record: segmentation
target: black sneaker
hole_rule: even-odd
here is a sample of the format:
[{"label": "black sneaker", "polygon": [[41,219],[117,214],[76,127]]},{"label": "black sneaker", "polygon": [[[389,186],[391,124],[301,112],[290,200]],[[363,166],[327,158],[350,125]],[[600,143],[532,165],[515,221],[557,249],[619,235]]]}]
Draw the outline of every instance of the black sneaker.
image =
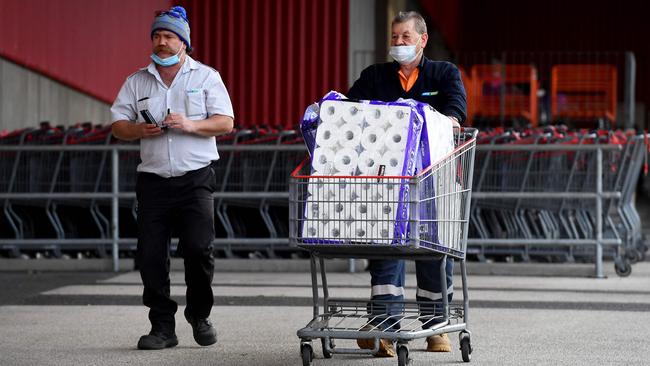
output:
[{"label": "black sneaker", "polygon": [[193,336],[195,340],[199,345],[204,346],[208,346],[213,344],[217,342],[217,334],[216,330],[211,323],[209,319],[206,318],[202,319],[197,319],[186,315],[185,317],[192,327],[193,331]]},{"label": "black sneaker", "polygon": [[178,339],[174,333],[168,334],[160,332],[155,332],[153,331],[148,334],[141,337],[138,342],[137,348],[143,350],[158,350],[173,347],[178,345]]}]

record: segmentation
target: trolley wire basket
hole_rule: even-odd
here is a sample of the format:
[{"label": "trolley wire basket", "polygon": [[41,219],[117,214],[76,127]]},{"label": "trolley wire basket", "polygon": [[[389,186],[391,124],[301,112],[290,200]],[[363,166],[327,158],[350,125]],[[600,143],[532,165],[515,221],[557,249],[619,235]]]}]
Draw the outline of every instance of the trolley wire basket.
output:
[{"label": "trolley wire basket", "polygon": [[[468,128],[455,132],[455,149],[445,157],[412,176],[310,176],[308,160],[303,161],[292,173],[289,189],[289,230],[291,243],[310,252],[313,302],[313,319],[296,333],[301,340],[301,353],[303,365],[310,365],[314,355],[311,341],[320,338],[325,359],[335,353],[350,354],[377,354],[381,339],[397,343],[398,364],[403,365],[408,362],[408,341],[444,333],[459,332],[462,359],[468,363],[471,354],[470,333],[467,328],[468,296],[465,262],[474,157],[477,130]],[[327,283],[324,258],[419,259],[444,258],[448,256],[460,260],[462,281],[463,299],[459,302],[448,302],[446,278],[442,278],[442,302],[418,301],[359,300],[330,298]],[[361,349],[337,347],[333,339],[374,339],[373,349]],[[319,301],[318,266],[320,269],[323,299]],[[444,274],[444,259],[440,271]]]}]

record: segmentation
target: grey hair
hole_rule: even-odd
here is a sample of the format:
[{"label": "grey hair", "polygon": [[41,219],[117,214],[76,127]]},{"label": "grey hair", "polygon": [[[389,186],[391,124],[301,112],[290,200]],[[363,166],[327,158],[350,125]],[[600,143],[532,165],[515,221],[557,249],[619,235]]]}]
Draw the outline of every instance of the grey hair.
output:
[{"label": "grey hair", "polygon": [[427,28],[426,23],[424,19],[418,12],[414,11],[400,11],[394,18],[391,24],[393,25],[399,23],[404,23],[412,19],[414,20],[414,24],[416,32],[417,32],[421,35],[427,33]]}]

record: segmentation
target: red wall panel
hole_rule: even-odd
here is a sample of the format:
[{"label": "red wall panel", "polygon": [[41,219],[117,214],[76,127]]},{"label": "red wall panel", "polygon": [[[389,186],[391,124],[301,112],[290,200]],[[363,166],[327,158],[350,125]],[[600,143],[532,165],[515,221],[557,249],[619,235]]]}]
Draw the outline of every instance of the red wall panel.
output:
[{"label": "red wall panel", "polygon": [[195,50],[192,56],[204,63],[215,67],[220,73],[231,96],[238,126],[247,127],[264,125],[291,128],[295,127],[306,107],[330,90],[347,91],[348,39],[348,25],[349,9],[348,0],[229,0],[213,1],[188,0],[180,2],[186,7],[190,21],[192,42]]},{"label": "red wall panel", "polygon": [[147,57],[151,50],[149,31],[155,10],[169,9],[171,0],[47,0],[0,0],[0,11],[2,18],[0,25],[0,56],[39,72],[108,103],[112,102],[126,77],[149,62]]},{"label": "red wall panel", "polygon": [[[305,107],[330,90],[347,91],[348,39],[348,0],[227,0],[213,1],[188,0],[179,2],[187,8],[195,59],[218,69],[231,95],[238,127],[262,125],[294,127],[301,117]],[[173,3],[167,0],[49,0],[0,0],[0,14],[4,14],[0,26],[0,56],[32,69],[108,103],[112,102],[126,77],[148,63],[151,50],[149,31],[155,10],[168,9]]]}]

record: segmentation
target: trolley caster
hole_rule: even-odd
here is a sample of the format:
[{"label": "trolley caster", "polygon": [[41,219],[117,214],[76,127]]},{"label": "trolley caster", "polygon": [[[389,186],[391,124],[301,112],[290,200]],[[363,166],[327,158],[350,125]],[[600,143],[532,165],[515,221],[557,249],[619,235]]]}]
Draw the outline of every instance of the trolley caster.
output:
[{"label": "trolley caster", "polygon": [[408,347],[404,345],[398,345],[397,350],[398,366],[404,366],[408,365],[410,360],[409,358],[409,354]]},{"label": "trolley caster", "polygon": [[626,277],[630,275],[632,271],[631,263],[627,260],[616,260],[615,263],[615,271],[618,276],[622,277]]},{"label": "trolley caster", "polygon": [[467,332],[462,332],[459,334],[459,338],[460,348],[462,356],[462,360],[465,362],[470,362],[471,358],[472,349],[470,339],[470,334]]},{"label": "trolley caster", "polygon": [[311,344],[307,343],[302,343],[300,347],[303,366],[310,366],[313,359],[314,353]]},{"label": "trolley caster", "polygon": [[334,342],[331,338],[327,339],[325,338],[321,338],[322,350],[324,358],[328,359],[332,357],[333,353],[331,351],[327,351],[327,347],[326,346],[329,339],[329,348],[330,350],[334,348]]},{"label": "trolley caster", "polygon": [[632,265],[642,260],[641,256],[641,252],[639,251],[635,248],[632,248],[627,251],[625,256],[629,261]]}]

